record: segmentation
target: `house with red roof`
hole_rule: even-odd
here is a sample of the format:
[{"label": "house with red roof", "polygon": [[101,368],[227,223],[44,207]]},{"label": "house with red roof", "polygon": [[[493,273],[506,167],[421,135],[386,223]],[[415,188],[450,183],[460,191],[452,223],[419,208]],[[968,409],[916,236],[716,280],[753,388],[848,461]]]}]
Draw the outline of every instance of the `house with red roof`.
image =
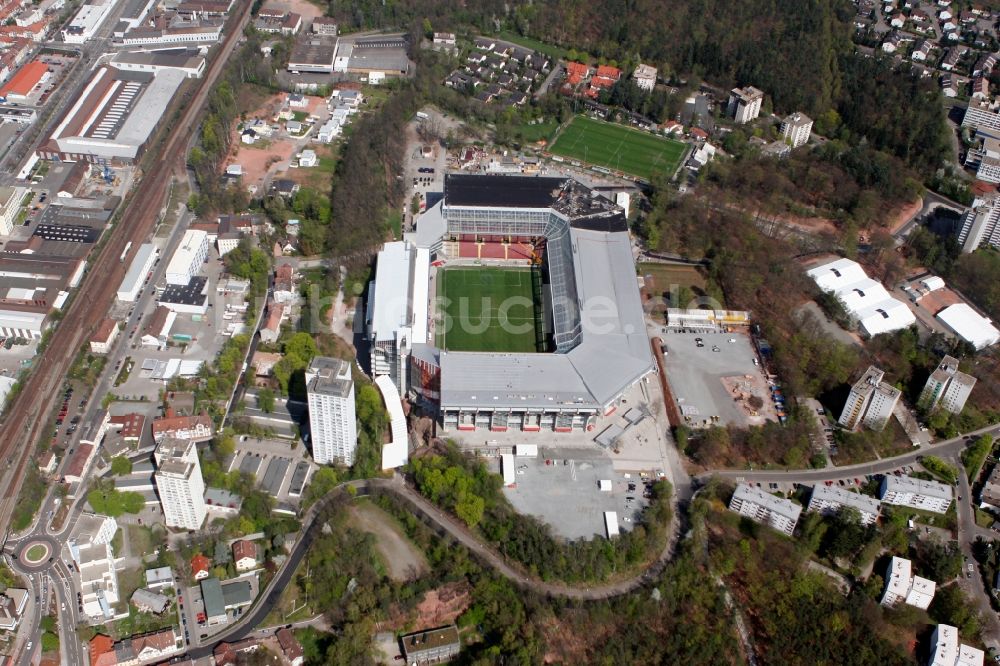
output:
[{"label": "house with red roof", "polygon": [[110,637],[103,634],[97,634],[90,640],[88,648],[90,660],[90,664],[94,665],[107,663],[107,654],[114,660],[110,663],[116,663],[114,648],[114,642]]},{"label": "house with red roof", "polygon": [[211,560],[202,554],[196,554],[191,560],[191,569],[194,580],[199,581],[209,577],[211,565]]},{"label": "house with red roof", "polygon": [[595,76],[613,79],[611,80],[616,81],[620,79],[622,72],[619,68],[607,65],[601,65],[597,67]]},{"label": "house with red roof", "polygon": [[582,63],[576,62],[569,62],[566,64],[567,74],[567,82],[571,85],[577,85],[590,75],[591,71],[590,67]]},{"label": "house with red roof", "polygon": [[232,554],[235,567],[238,572],[243,572],[250,571],[256,568],[257,564],[256,556],[257,554],[257,547],[252,541],[246,540],[237,540],[232,545]]}]

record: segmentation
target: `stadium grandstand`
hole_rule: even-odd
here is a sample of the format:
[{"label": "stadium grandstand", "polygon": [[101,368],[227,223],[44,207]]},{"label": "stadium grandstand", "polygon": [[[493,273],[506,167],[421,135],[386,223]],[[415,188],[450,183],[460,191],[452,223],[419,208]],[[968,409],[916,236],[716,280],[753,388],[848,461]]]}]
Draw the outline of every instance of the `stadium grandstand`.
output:
[{"label": "stadium grandstand", "polygon": [[[600,418],[614,412],[625,392],[654,369],[637,282],[627,221],[620,207],[574,180],[566,178],[450,174],[446,176],[443,198],[428,209],[406,241],[389,244],[379,256],[375,279],[369,289],[367,325],[373,347],[373,374],[390,374],[402,394],[435,412],[444,430],[541,431],[565,432],[595,429]],[[463,297],[473,302],[490,289],[504,297],[517,293],[534,351],[509,351],[512,334],[493,335],[498,308],[486,307],[472,314],[478,325],[472,333],[462,330],[462,322],[447,321],[450,305]],[[476,268],[484,274],[479,281],[443,279],[452,271],[470,272]]]}]

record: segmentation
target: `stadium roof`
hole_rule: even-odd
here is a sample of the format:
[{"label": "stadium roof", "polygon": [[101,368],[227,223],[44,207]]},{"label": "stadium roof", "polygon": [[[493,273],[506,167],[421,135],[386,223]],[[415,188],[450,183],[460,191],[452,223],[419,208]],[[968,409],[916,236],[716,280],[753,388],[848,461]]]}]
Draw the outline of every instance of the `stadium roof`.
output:
[{"label": "stadium roof", "polygon": [[427,337],[427,327],[429,252],[423,248],[418,248],[403,240],[386,244],[379,253],[375,280],[371,283],[370,299],[379,305],[371,310],[370,328],[376,340],[393,340],[399,328],[412,327],[412,340],[423,343]]},{"label": "stadium roof", "polygon": [[1000,338],[1000,331],[987,319],[981,316],[966,303],[958,303],[945,308],[936,315],[943,323],[959,337],[972,345],[979,350],[996,343]]},{"label": "stadium roof", "polygon": [[572,228],[570,232],[583,326],[582,342],[566,354],[505,354],[466,352],[441,352],[441,402],[450,406],[505,408],[603,407],[614,401],[621,392],[652,369],[652,362],[635,275],[630,239],[627,232],[611,233]]},{"label": "stadium roof", "polygon": [[446,198],[448,206],[470,206],[516,208],[535,208],[542,209],[551,207],[567,179],[562,178],[548,177],[529,178],[498,176],[483,176],[459,174],[447,174],[445,184]]}]

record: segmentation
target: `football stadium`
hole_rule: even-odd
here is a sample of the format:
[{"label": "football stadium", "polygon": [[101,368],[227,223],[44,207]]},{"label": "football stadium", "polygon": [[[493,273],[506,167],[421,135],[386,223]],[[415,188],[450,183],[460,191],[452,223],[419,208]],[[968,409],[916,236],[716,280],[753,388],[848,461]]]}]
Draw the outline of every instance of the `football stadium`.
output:
[{"label": "football stadium", "polygon": [[372,373],[389,376],[403,395],[435,414],[443,430],[542,431],[566,432],[595,429],[600,418],[614,412],[625,392],[654,369],[635,272],[630,238],[623,209],[571,178],[448,174],[442,196],[418,219],[416,232],[401,241],[386,244],[378,256],[374,281],[369,284],[365,325],[370,344]]}]

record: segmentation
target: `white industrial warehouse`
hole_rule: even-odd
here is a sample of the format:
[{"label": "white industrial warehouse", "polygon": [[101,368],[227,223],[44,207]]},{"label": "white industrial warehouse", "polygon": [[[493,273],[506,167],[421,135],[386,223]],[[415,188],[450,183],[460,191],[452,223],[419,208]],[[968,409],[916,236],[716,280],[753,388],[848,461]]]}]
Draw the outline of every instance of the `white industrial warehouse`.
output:
[{"label": "white industrial warehouse", "polygon": [[965,303],[958,303],[943,309],[935,316],[957,336],[970,344],[978,351],[996,343],[1000,338],[1000,331],[990,321],[976,312],[972,307]]},{"label": "white industrial warehouse", "polygon": [[915,323],[915,317],[905,303],[892,297],[880,283],[868,277],[863,268],[855,261],[845,258],[840,258],[813,268],[806,273],[822,291],[833,294],[842,304],[852,319],[856,321],[862,333],[868,337],[909,327]]}]

